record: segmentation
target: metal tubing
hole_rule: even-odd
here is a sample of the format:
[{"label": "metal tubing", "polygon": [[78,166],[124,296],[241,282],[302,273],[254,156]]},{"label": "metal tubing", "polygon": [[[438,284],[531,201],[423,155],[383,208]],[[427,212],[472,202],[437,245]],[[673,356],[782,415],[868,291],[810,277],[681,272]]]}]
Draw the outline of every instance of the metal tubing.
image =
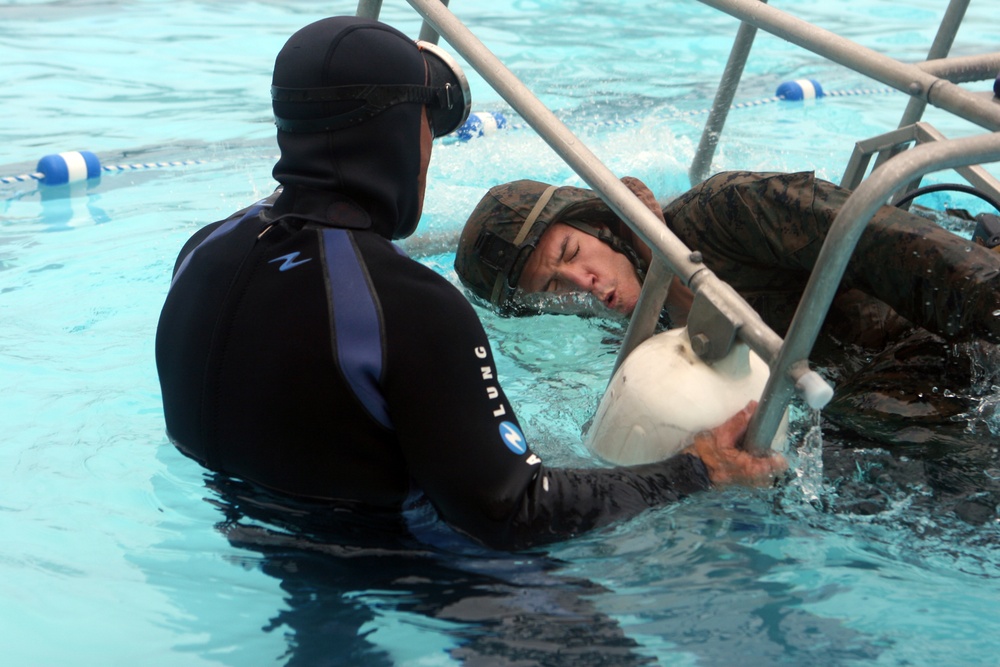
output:
[{"label": "metal tubing", "polygon": [[[970,0],[952,0],[949,4],[928,54],[927,60],[945,58],[950,51],[956,33],[961,24]],[[903,127],[914,123],[920,120],[926,107],[926,101],[916,97],[911,97],[897,127]]]},{"label": "metal tubing", "polygon": [[[966,179],[968,183],[1000,201],[1000,182],[982,167],[978,165],[958,167],[954,170]],[[934,141],[947,141],[946,137],[931,125],[922,123],[917,125],[916,139],[922,143]]]},{"label": "metal tubing", "polygon": [[[770,329],[742,297],[700,262],[692,260],[690,250],[585,146],[486,47],[445,7],[437,0],[407,0],[417,11],[539,134],[549,145],[636,233],[651,249],[658,262],[663,262],[687,285],[697,294],[701,292],[715,303],[725,303],[727,312],[733,313],[739,326],[738,336],[754,351],[770,364],[781,347],[781,338]],[[657,315],[662,305],[648,298],[641,317],[648,317],[654,307]],[[812,374],[817,382],[819,377],[802,364],[796,370],[797,375]],[[760,402],[763,407],[767,402],[767,396]]]},{"label": "metal tubing", "polygon": [[992,131],[1000,130],[1000,105],[995,105],[945,80],[936,77],[911,64],[905,64],[755,0],[699,0],[706,4],[835,62],[850,68],[908,94],[926,99],[929,103],[959,116]]},{"label": "metal tubing", "polygon": [[378,20],[382,4],[382,0],[359,0],[358,7],[356,14],[357,17],[373,19],[374,20]]},{"label": "metal tubing", "polygon": [[692,185],[702,182],[708,176],[718,141],[730,109],[748,57],[758,29],[746,23],[741,23],[735,39],[708,118],[702,133],[700,143],[689,170],[689,180]]},{"label": "metal tubing", "polygon": [[945,58],[916,63],[918,68],[935,76],[946,79],[953,83],[962,83],[994,79],[1000,71],[1000,52],[993,52],[979,55]]},{"label": "metal tubing", "polygon": [[960,27],[969,4],[971,0],[951,0],[942,19],[937,33],[928,54],[927,60],[945,58],[951,50],[956,33]]},{"label": "metal tubing", "polygon": [[580,175],[583,180],[601,196],[615,213],[630,223],[643,242],[662,255],[674,272],[687,284],[694,272],[706,270],[704,266],[689,260],[690,250],[644,206],[618,178],[549,110],[438,0],[407,0],[435,29],[540,135],[559,156]]},{"label": "metal tubing", "polygon": [[[438,34],[430,24],[424,21],[419,34],[419,39],[430,43],[437,44],[439,36]],[[449,0],[440,0],[445,7],[449,5]]]},{"label": "metal tubing", "polygon": [[654,256],[642,286],[639,299],[618,353],[612,374],[617,370],[632,350],[653,334],[658,321],[660,312],[667,297],[673,276],[672,271],[658,255]]},{"label": "metal tubing", "polygon": [[794,380],[788,375],[810,353],[855,247],[869,220],[894,191],[913,179],[933,171],[1000,160],[1000,132],[948,141],[922,144],[892,158],[857,187],[836,216],[824,243],[782,346],[772,367],[772,371],[763,394],[771,400],[760,405],[748,427],[747,443],[751,448],[765,449],[777,432],[784,409],[791,397]]}]

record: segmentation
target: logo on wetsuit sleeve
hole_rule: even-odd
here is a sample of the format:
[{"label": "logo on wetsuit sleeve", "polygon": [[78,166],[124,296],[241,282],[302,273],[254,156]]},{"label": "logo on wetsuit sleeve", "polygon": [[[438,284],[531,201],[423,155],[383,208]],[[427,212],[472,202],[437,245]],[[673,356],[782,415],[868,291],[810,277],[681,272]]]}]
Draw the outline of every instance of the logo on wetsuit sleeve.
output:
[{"label": "logo on wetsuit sleeve", "polygon": [[[494,378],[494,372],[491,365],[482,365],[480,369],[482,380],[486,385],[485,389],[487,397],[492,403],[492,414],[495,419],[507,415],[507,411],[501,396],[500,389]],[[528,448],[525,438],[519,427],[511,421],[502,421],[499,425],[499,436],[509,450],[518,455],[526,454]],[[474,353],[477,359],[488,362],[489,353],[486,347],[481,346],[474,349]],[[533,466],[541,463],[541,459],[532,453],[525,459],[525,463]]]},{"label": "logo on wetsuit sleeve", "polygon": [[[497,401],[501,395],[496,385],[490,384],[486,388],[487,398],[492,401]],[[489,366],[482,366],[480,369],[482,376],[483,382],[491,382],[494,380],[492,368]],[[506,414],[506,409],[502,401],[498,401],[497,405],[493,412],[493,417],[500,417]],[[475,356],[479,359],[484,360],[488,358],[488,350],[484,347],[476,347],[474,351]]]},{"label": "logo on wetsuit sleeve", "polygon": [[516,454],[523,454],[527,451],[527,447],[525,439],[519,428],[513,422],[505,421],[499,425],[499,430],[501,438],[509,449]]}]

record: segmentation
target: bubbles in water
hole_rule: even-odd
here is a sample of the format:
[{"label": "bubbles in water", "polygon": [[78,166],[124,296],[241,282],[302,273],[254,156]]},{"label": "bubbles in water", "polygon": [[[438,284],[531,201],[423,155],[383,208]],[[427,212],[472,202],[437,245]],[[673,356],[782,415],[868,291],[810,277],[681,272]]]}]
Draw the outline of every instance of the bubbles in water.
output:
[{"label": "bubbles in water", "polygon": [[797,461],[791,462],[796,478],[789,486],[799,489],[802,498],[811,505],[815,507],[819,507],[823,485],[823,472],[822,449],[823,443],[819,411],[811,411],[811,424],[797,450]]}]

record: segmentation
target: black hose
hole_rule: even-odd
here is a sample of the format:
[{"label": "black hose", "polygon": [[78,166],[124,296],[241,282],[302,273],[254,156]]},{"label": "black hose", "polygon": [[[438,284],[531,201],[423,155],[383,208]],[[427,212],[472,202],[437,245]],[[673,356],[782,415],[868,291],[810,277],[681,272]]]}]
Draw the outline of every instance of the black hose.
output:
[{"label": "black hose", "polygon": [[939,191],[958,191],[978,197],[992,206],[1000,213],[1000,202],[983,192],[972,186],[963,184],[933,184],[914,189],[898,201],[895,206],[901,208],[905,205],[918,197],[928,193]]}]

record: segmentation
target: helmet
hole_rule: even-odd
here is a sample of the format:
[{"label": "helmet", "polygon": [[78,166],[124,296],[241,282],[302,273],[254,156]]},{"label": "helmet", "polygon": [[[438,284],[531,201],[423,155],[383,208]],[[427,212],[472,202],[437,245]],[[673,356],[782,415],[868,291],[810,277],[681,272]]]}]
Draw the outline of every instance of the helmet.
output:
[{"label": "helmet", "polygon": [[517,285],[523,268],[545,231],[555,222],[568,224],[605,242],[629,258],[642,279],[643,268],[633,248],[625,243],[614,233],[621,230],[622,222],[600,197],[591,190],[569,186],[560,187],[531,180],[518,180],[491,188],[477,205],[467,221],[461,234],[455,260],[455,269],[462,282],[479,298],[487,302],[502,315],[520,315],[539,310],[538,304],[533,309],[517,296]]}]

